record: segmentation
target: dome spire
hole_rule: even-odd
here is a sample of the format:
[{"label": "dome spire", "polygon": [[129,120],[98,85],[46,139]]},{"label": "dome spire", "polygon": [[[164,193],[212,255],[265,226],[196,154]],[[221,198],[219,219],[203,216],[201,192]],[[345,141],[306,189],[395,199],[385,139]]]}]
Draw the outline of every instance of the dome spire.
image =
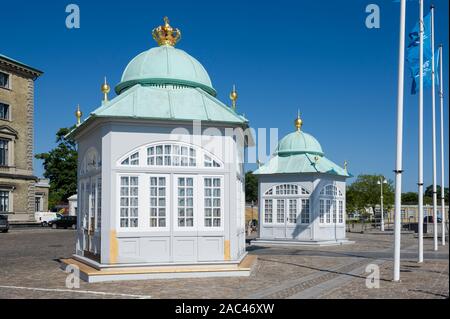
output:
[{"label": "dome spire", "polygon": [[300,132],[301,128],[303,124],[303,122],[301,118],[300,117],[300,111],[298,110],[297,118],[296,119],[294,123],[295,123],[295,126],[298,132]]},{"label": "dome spire", "polygon": [[157,28],[153,29],[152,33],[153,39],[157,42],[159,46],[167,45],[171,46],[175,46],[178,41],[179,41],[181,37],[181,33],[179,29],[177,28],[173,28],[170,26],[168,16],[164,17],[164,26],[158,26]]},{"label": "dome spire", "polygon": [[77,111],[76,109],[75,115],[77,119],[77,125],[78,127],[81,123],[81,121],[82,113],[80,109],[80,105],[78,103],[77,107]]},{"label": "dome spire", "polygon": [[232,102],[232,106],[233,110],[236,110],[236,102],[238,98],[238,96],[235,85],[234,84],[232,90],[230,94],[230,98]]},{"label": "dome spire", "polygon": [[102,92],[104,96],[102,102],[104,103],[108,102],[108,95],[110,91],[110,87],[107,82],[106,75],[104,78],[104,84],[102,84],[101,89]]}]

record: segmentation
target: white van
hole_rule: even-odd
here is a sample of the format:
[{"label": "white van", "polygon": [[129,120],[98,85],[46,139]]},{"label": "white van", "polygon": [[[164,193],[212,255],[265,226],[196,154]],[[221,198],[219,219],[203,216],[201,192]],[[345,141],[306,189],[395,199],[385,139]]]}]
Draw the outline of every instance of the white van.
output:
[{"label": "white van", "polygon": [[53,212],[35,212],[35,221],[39,223],[44,227],[48,226],[48,222],[54,220],[58,218],[60,214]]}]

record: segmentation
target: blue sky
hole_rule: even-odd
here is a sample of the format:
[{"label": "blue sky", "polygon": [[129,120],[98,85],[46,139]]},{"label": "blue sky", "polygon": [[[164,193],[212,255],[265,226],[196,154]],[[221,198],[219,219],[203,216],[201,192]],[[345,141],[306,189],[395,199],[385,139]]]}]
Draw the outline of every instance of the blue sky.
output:
[{"label": "blue sky", "polygon": [[[71,2],[61,1],[40,1],[25,3],[17,1],[3,1],[0,15],[3,23],[15,32],[2,32],[0,47],[1,53],[43,70],[45,74],[36,82],[35,105],[35,152],[43,152],[53,148],[56,129],[75,124],[74,109],[79,102],[85,115],[98,107],[101,99],[99,88],[105,74],[113,87],[118,83],[123,69],[135,55],[156,45],[151,36],[151,30],[162,23],[162,16],[168,15],[172,25],[181,29],[184,37],[177,46],[198,59],[208,71],[221,100],[227,103],[231,84],[236,83],[239,93],[238,110],[245,114],[255,128],[279,128],[279,137],[293,131],[293,122],[299,107],[304,121],[303,130],[318,138],[328,158],[338,163],[349,162],[349,170],[355,175],[363,173],[377,173],[393,179],[395,152],[399,4],[391,0],[305,1],[177,1],[163,2],[129,0],[125,2],[75,0]],[[406,71],[404,134],[404,191],[415,191],[417,180],[417,97],[409,95],[411,80]],[[436,12],[436,44],[444,43],[444,64],[448,67],[448,0],[435,0]],[[425,91],[425,163],[425,185],[431,184],[431,90]],[[81,28],[69,30],[65,26],[65,7],[70,3],[78,4],[81,11]],[[367,29],[365,7],[371,3],[379,5],[381,12],[381,29]],[[412,29],[418,17],[417,1],[410,1],[407,10],[407,31]],[[446,170],[448,173],[448,98],[445,105]],[[42,176],[43,171],[41,163],[35,160],[35,173]],[[448,97],[448,72],[443,76]],[[426,13],[431,2],[425,1]]]}]

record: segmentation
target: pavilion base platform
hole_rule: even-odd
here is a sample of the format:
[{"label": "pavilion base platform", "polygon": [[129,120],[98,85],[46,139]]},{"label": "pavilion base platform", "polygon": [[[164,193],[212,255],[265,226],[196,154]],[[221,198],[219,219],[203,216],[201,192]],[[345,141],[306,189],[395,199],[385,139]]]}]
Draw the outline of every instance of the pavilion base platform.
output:
[{"label": "pavilion base platform", "polygon": [[251,241],[251,245],[268,246],[320,246],[338,246],[343,245],[354,244],[355,242],[347,239],[333,240],[308,240],[308,241],[284,239],[269,239],[257,238]]},{"label": "pavilion base platform", "polygon": [[90,283],[114,281],[135,280],[162,279],[187,278],[224,277],[242,277],[249,276],[257,260],[256,256],[246,254],[239,263],[223,262],[194,264],[140,265],[122,265],[118,264],[112,265],[102,265],[86,258],[74,255],[73,258],[64,259],[60,260],[61,264],[61,269],[64,270],[70,265],[78,267],[80,274],[80,279]]}]

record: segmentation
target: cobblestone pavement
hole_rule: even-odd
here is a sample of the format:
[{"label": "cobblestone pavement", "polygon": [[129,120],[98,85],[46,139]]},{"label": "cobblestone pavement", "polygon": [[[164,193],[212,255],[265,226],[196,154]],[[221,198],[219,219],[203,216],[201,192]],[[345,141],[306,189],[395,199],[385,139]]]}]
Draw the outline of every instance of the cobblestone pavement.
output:
[{"label": "cobblestone pavement", "polygon": [[[274,247],[248,246],[249,253],[258,256],[258,262],[251,276],[247,278],[212,278],[155,280],[101,283],[89,284],[81,281],[81,287],[76,290],[70,290],[65,287],[66,274],[59,269],[58,259],[71,256],[75,246],[75,232],[71,230],[37,229],[13,229],[9,234],[0,234],[0,298],[435,298],[449,298],[449,256],[448,246],[439,246],[439,252],[432,252],[432,239],[425,239],[425,262],[420,265],[415,262],[417,241],[412,234],[402,234],[402,270],[400,283],[391,282],[392,272],[392,250],[393,235],[377,233],[363,234],[348,233],[348,237],[356,244],[330,247]],[[370,264],[380,266],[380,289],[366,289],[366,266]]]}]

